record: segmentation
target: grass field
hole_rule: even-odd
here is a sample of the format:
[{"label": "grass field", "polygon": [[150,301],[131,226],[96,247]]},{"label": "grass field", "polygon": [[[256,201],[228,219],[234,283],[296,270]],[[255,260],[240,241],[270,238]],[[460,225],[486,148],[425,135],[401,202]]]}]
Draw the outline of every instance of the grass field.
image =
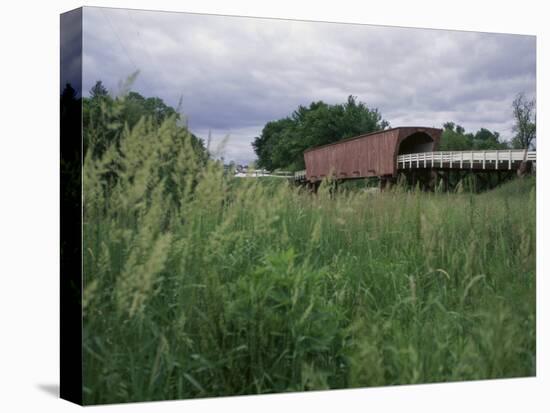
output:
[{"label": "grass field", "polygon": [[[347,190],[332,196],[325,186],[315,195],[298,190],[283,180],[231,179],[212,163],[202,171],[187,152],[173,152],[148,148],[135,144],[144,131],[137,128],[122,141],[121,156],[109,151],[101,160],[86,159],[84,167],[85,202],[84,245],[84,401],[88,404],[452,381],[535,375],[535,178],[518,179],[487,193],[424,193],[400,189],[379,195]],[[114,161],[121,172],[116,183],[103,184]],[[171,135],[164,129],[158,137]]]}]

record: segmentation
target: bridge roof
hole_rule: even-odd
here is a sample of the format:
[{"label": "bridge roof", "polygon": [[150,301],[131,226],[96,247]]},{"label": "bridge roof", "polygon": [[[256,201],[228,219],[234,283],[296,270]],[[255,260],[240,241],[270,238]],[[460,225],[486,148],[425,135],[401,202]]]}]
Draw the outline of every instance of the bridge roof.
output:
[{"label": "bridge roof", "polygon": [[382,130],[372,132],[340,140],[330,143],[306,149],[304,153],[326,147],[340,144],[341,143],[363,138],[378,135],[397,130],[406,129],[414,130],[412,133],[430,131],[437,130],[441,130],[441,128],[428,127],[420,126],[400,126],[398,127],[390,128]]}]

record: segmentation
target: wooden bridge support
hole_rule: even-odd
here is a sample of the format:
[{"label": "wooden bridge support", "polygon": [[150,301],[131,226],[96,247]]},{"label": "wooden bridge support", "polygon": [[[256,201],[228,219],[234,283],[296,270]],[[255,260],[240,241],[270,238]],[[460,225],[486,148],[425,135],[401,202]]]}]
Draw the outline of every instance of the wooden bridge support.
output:
[{"label": "wooden bridge support", "polygon": [[319,188],[321,183],[320,181],[315,181],[317,182],[308,182],[307,185],[308,190],[312,193],[317,194]]},{"label": "wooden bridge support", "polygon": [[[488,170],[477,170],[425,169],[414,169],[402,172],[401,176],[404,176],[404,183],[410,188],[418,188],[424,191],[434,191],[438,190],[445,191],[454,191],[461,185],[464,190],[476,192],[491,189],[510,179],[515,175],[516,171]],[[382,190],[391,188],[390,179],[381,179],[381,188]]]},{"label": "wooden bridge support", "polygon": [[396,183],[396,179],[390,176],[381,176],[379,180],[379,187],[380,191],[389,191]]},{"label": "wooden bridge support", "polygon": [[532,172],[532,162],[530,162],[522,161],[517,171],[517,175],[518,177],[522,177]]},{"label": "wooden bridge support", "polygon": [[[417,188],[423,191],[455,191],[461,188],[465,191],[479,192],[494,188],[504,182],[511,179],[516,175],[517,171],[511,170],[473,170],[421,168],[417,169],[403,170],[398,177],[386,176],[379,177],[379,187],[380,191],[390,191],[394,185],[404,185],[410,189]],[[312,182],[306,181],[302,181],[297,184],[305,186],[306,190],[312,194],[316,194],[321,184],[321,181]],[[344,181],[334,180],[329,189],[329,193],[333,196],[338,192],[339,184]]]}]

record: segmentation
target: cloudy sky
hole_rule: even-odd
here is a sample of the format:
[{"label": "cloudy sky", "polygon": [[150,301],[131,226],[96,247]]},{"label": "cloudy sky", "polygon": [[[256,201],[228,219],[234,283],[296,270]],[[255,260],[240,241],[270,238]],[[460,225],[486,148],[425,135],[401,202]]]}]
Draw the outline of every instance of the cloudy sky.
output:
[{"label": "cloudy sky", "polygon": [[536,83],[536,52],[534,36],[482,33],[234,17],[86,7],[83,13],[83,85],[84,97],[97,79],[102,81],[116,95],[120,82],[137,70],[141,71],[132,88],[147,97],[157,96],[174,107],[180,100],[191,131],[205,139],[211,130],[213,147],[225,137],[230,136],[220,155],[240,163],[248,163],[256,158],[250,143],[260,133],[266,122],[290,115],[297,106],[320,100],[330,103],[343,103],[349,94],[379,110],[391,126],[440,126],[447,121],[454,121],[472,132],[482,127],[500,132],[506,140],[512,137],[511,103],[518,91],[534,98]]}]

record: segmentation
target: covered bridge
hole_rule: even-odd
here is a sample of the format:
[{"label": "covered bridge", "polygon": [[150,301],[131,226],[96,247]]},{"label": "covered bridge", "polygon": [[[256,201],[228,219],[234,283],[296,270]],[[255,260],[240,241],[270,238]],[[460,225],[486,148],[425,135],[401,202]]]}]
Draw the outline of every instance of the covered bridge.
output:
[{"label": "covered bridge", "polygon": [[304,152],[304,156],[306,168],[305,175],[306,180],[313,183],[318,182],[329,175],[337,179],[347,179],[373,177],[395,177],[397,173],[397,160],[399,155],[426,152],[432,152],[437,149],[441,135],[442,129],[423,127],[398,127],[349,138],[333,143],[309,149]]}]

